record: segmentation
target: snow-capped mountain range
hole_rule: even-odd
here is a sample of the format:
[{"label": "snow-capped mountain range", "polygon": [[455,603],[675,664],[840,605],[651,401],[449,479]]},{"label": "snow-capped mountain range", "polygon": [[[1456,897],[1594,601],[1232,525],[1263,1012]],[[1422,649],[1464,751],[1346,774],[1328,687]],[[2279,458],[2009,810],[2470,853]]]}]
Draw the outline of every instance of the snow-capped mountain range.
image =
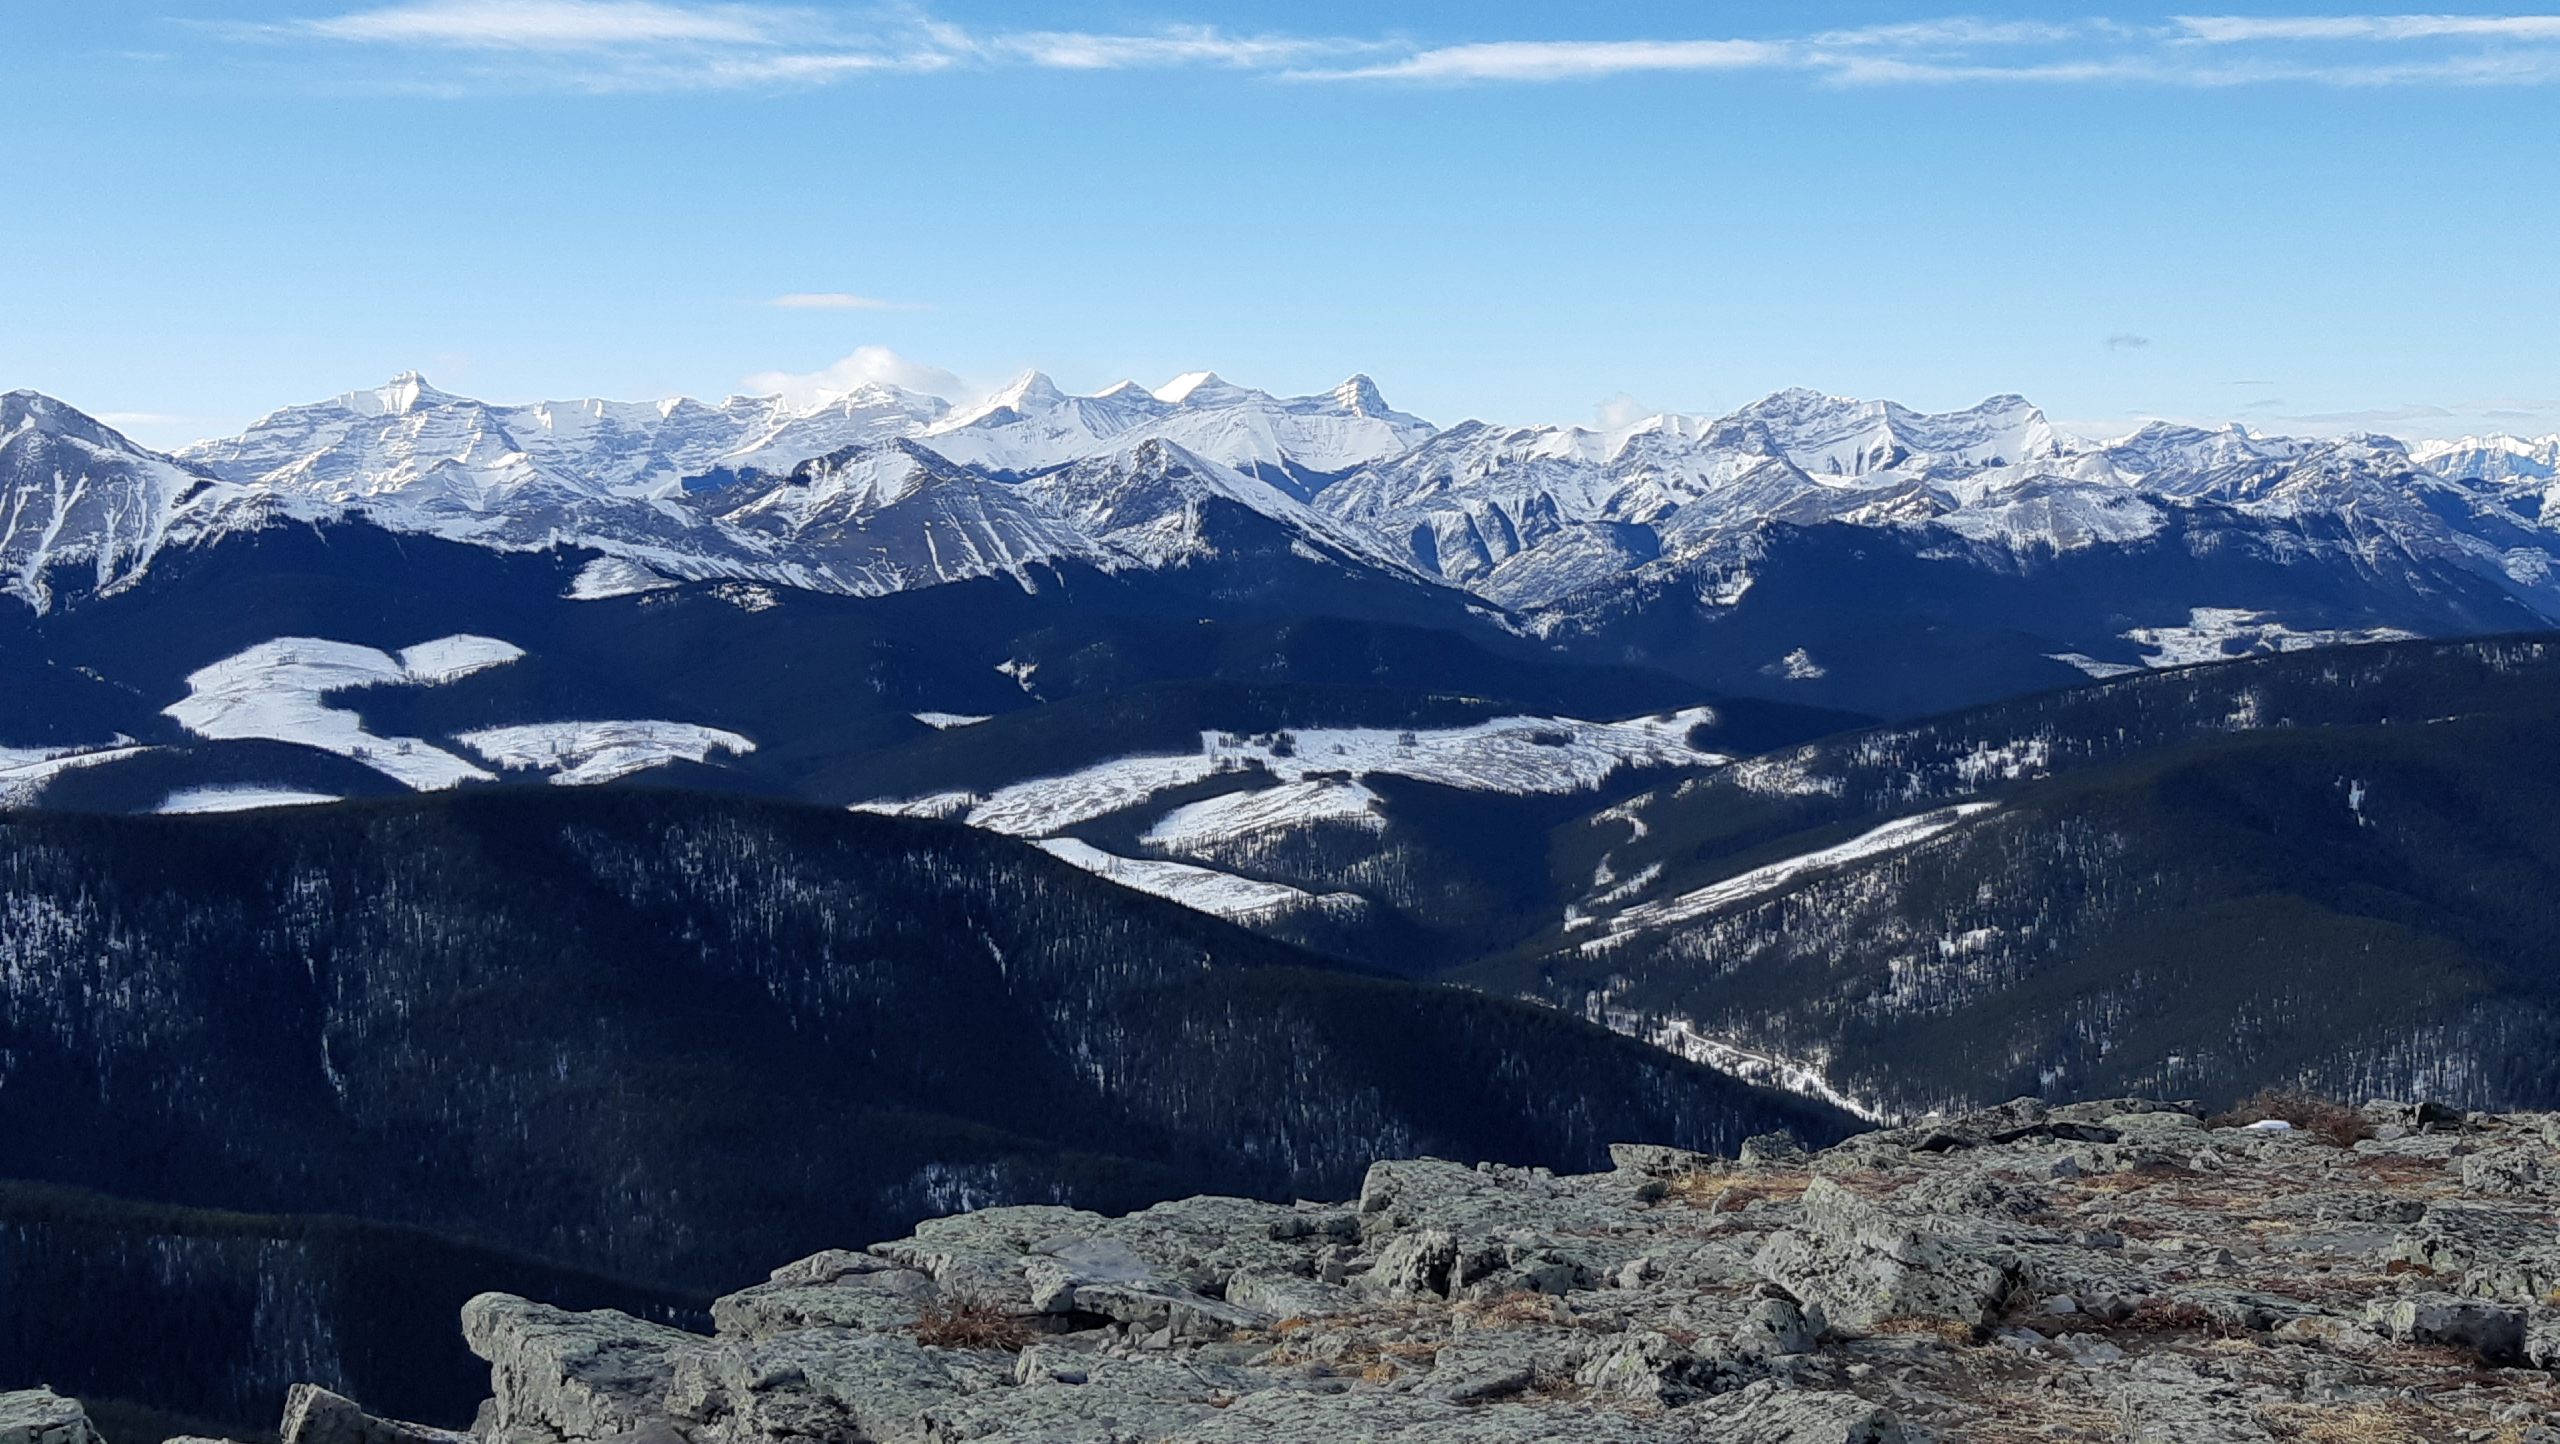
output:
[{"label": "snow-capped mountain range", "polygon": [[[1812,536],[1860,536],[1907,562],[2016,577],[2090,558],[2144,557],[2206,576],[2136,621],[2175,628],[2208,610],[2297,629],[2471,630],[2560,619],[2560,438],[2488,437],[2410,445],[2380,435],[2318,441],[2157,423],[2105,442],[2067,436],[2016,395],[1944,415],[1790,389],[1719,418],[1666,413],[1616,428],[1435,426],[1392,408],[1366,376],[1314,396],[1279,397],[1197,372],[1151,390],[1129,382],[1078,397],[1035,372],[970,406],[877,384],[801,406],[773,398],[496,405],[439,391],[418,375],[271,414],[240,435],[157,455],[59,402],[22,391],[0,401],[0,588],[42,613],[70,588],[108,594],[134,583],[160,553],[287,521],[346,520],[512,552],[575,546],[604,554],[573,595],[592,600],[685,581],[736,580],[863,597],[994,576],[1036,592],[1061,566],[1120,572],[1208,566],[1241,554],[1275,555],[1494,603],[1514,631],[1557,641],[1649,628],[1683,634],[1730,611]],[[1797,682],[1822,677],[1824,660],[1799,642],[1768,659]],[[2301,602],[2287,588],[2325,568],[2333,581],[2294,615],[2268,612],[2268,576],[2283,607]],[[2214,580],[2244,561],[2258,570],[2247,587]],[[2075,634],[2046,655],[2089,661]]]}]

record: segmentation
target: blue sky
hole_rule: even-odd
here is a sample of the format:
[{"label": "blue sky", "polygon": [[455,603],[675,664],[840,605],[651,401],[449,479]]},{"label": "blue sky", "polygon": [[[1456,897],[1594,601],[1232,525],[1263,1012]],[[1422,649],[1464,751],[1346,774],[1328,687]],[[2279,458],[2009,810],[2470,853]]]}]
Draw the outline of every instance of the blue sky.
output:
[{"label": "blue sky", "polygon": [[1357,369],[1433,420],[1576,421],[1627,408],[1721,411],[1790,384],[1946,408],[2012,389],[2091,431],[2162,415],[2296,431],[2560,431],[2560,18],[2504,10],[2412,16],[2326,7],[1992,11],[1876,4],[1222,3],[860,5],[610,0],[35,0],[12,8],[0,75],[9,198],[0,218],[10,297],[0,327],[0,387],[37,387],[170,445],[415,366],[447,388],[498,399],[706,394],[870,375],[990,385],[1034,365],[1076,390],[1205,367],[1277,391],[1316,391]]}]

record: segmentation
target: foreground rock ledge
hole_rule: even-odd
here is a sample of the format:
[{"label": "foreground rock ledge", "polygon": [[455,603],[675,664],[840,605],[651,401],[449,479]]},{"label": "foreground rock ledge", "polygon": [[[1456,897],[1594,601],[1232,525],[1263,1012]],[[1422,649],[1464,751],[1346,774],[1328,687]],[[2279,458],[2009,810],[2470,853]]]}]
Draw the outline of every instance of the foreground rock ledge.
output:
[{"label": "foreground rock ledge", "polygon": [[[1286,1205],[1197,1197],[1116,1219],[1059,1207],[1008,1207],[924,1223],[909,1239],[802,1260],[717,1305],[715,1337],[491,1294],[468,1304],[462,1326],[494,1378],[476,1444],[1038,1441],[1042,1444],[1570,1440],[1809,1444],[2072,1439],[2186,1444],[2287,1440],[2560,1442],[2560,1120],[2376,1104],[2309,1129],[2213,1127],[2184,1107],[2120,1099],[2050,1108],[2033,1101],[1857,1138],[1810,1157],[1782,1138],[1755,1140],[1735,1162],[1647,1146],[1618,1147],[1614,1172],[1585,1176],[1424,1160],[1376,1164],[1355,1202]],[[367,1416],[335,1395],[297,1390],[283,1444],[467,1444],[456,1435]],[[72,1444],[88,1438],[50,1395],[0,1396],[0,1444]]]}]

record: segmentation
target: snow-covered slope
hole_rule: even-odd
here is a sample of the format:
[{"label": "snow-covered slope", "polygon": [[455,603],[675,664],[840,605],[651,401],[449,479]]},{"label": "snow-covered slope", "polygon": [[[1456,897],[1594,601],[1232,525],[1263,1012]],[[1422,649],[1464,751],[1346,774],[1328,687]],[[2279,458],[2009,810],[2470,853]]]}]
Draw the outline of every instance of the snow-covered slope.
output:
[{"label": "snow-covered slope", "polygon": [[2421,442],[2410,446],[2410,454],[2419,464],[2448,479],[2495,482],[2548,480],[2560,474],[2560,434],[2531,440],[2503,434],[2446,441]]},{"label": "snow-covered slope", "polygon": [[1273,482],[1201,456],[1165,439],[1146,439],[1122,450],[1079,460],[1020,484],[1020,491],[1076,532],[1150,567],[1169,566],[1254,546],[1256,539],[1236,534],[1235,521],[1251,518],[1270,525],[1261,540],[1296,546],[1303,552],[1403,571],[1405,565],[1364,532],[1319,512]]},{"label": "snow-covered slope", "polygon": [[1715,719],[1713,709],[1700,708],[1612,723],[1545,717],[1507,717],[1458,728],[1396,731],[1371,728],[1305,728],[1252,736],[1204,732],[1196,752],[1119,758],[1063,775],[1031,778],[982,795],[962,793],[863,804],[860,809],[898,815],[954,818],[991,831],[1032,838],[1055,835],[1085,822],[1142,805],[1160,793],[1232,773],[1267,785],[1251,792],[1257,804],[1224,799],[1172,810],[1151,839],[1172,845],[1201,838],[1205,818],[1237,826],[1257,817],[1280,816],[1295,824],[1317,817],[1335,820],[1367,811],[1376,799],[1356,782],[1370,776],[1404,777],[1454,788],[1521,795],[1566,794],[1595,788],[1623,767],[1718,767],[1728,758],[1690,746],[1689,733]]},{"label": "snow-covered slope", "polygon": [[297,744],[347,757],[417,790],[443,790],[467,781],[492,781],[495,775],[421,738],[376,736],[357,712],[329,702],[334,694],[370,687],[443,684],[521,658],[522,650],[495,638],[456,635],[418,644],[395,654],[369,647],[309,637],[278,638],[203,668],[188,677],[189,696],[165,710],[190,733],[213,740],[270,740]]},{"label": "snow-covered slope", "polygon": [[[447,393],[409,372],[382,386],[272,413],[240,436],[186,448],[187,465],[315,507],[353,511],[382,526],[496,547],[587,544],[673,579],[747,577],[861,596],[1001,573],[1029,582],[1031,564],[1068,557],[1104,566],[1150,565],[1215,549],[1182,514],[1213,493],[1317,539],[1323,548],[1384,562],[1365,534],[1342,530],[1301,503],[1305,486],[1397,451],[1432,432],[1428,423],[1392,410],[1364,376],[1319,397],[1280,398],[1199,375],[1151,392],[1127,384],[1095,397],[1069,397],[1035,372],[956,416],[944,400],[875,384],[797,408],[776,398],[624,403],[592,400],[501,406]],[[1017,476],[1081,468],[1044,488],[1013,490]],[[1089,511],[1091,525],[1060,519],[1056,503]]]},{"label": "snow-covered slope", "polygon": [[272,413],[238,437],[199,443],[179,455],[231,480],[267,482],[321,496],[480,514],[521,509],[528,498],[650,498],[719,467],[781,470],[852,444],[909,436],[943,418],[949,407],[942,400],[876,384],[796,408],[775,397],[733,397],[716,405],[683,398],[657,402],[567,401],[504,406],[442,392],[417,373],[405,373],[382,386]]},{"label": "snow-covered slope", "polygon": [[[2049,465],[2065,455],[2065,444],[2037,410],[2018,397],[1998,397],[1964,411],[1931,416],[1892,403],[1855,401],[1800,390],[1782,392],[1721,419],[1667,414],[1611,429],[1454,427],[1393,460],[1364,469],[1324,492],[1318,505],[1345,521],[1398,543],[1415,564],[1508,604],[1530,608],[1558,604],[1585,587],[1605,586],[1657,558],[1678,561],[1724,540],[1731,529],[1782,520],[1798,524],[1848,517],[1937,482]],[[1954,493],[1929,496],[1920,509],[1929,514],[1961,503]],[[1902,520],[1903,508],[1873,520]]]},{"label": "snow-covered slope", "polygon": [[0,590],[42,612],[54,601],[53,571],[69,567],[99,593],[112,593],[140,577],[162,547],[197,540],[230,526],[254,525],[265,513],[261,499],[136,445],[103,424],[61,403],[31,392],[0,394]]},{"label": "snow-covered slope", "polygon": [[[1403,778],[1460,791],[1524,797],[1568,795],[1600,788],[1625,769],[1707,769],[1725,765],[1726,756],[1690,744],[1691,733],[1718,720],[1713,708],[1700,707],[1612,723],[1553,717],[1501,717],[1461,727],[1402,730],[1356,727],[1299,728],[1252,735],[1204,731],[1195,751],[1113,758],[1060,775],[1034,775],[980,792],[954,792],[860,804],[854,810],[948,820],[1037,842],[1055,855],[1123,883],[1222,916],[1260,919],[1315,907],[1358,908],[1363,896],[1336,890],[1318,893],[1209,866],[1230,845],[1332,827],[1376,834],[1388,826],[1390,808],[1368,779]],[[1131,859],[1076,835],[1098,821],[1135,812],[1152,814],[1139,844],[1159,855]],[[1162,795],[1215,783],[1231,790],[1169,806]]]},{"label": "snow-covered slope", "polygon": [[1308,495],[1331,477],[1400,453],[1434,433],[1430,423],[1390,408],[1370,378],[1356,375],[1324,395],[1284,398],[1228,383],[1209,371],[1185,375],[1152,392],[1126,381],[1093,396],[1067,396],[1043,374],[1032,371],[985,401],[925,431],[925,443],[956,461],[1011,475],[1029,475],[1084,459],[1127,451],[1146,440],[1163,440],[1215,462]]},{"label": "snow-covered slope", "polygon": [[[1742,601],[1756,578],[1776,528],[1838,523],[1902,534],[1917,551],[2003,571],[2078,552],[2142,550],[2174,530],[2199,534],[2177,545],[2380,580],[2410,596],[2473,586],[2506,593],[2532,614],[2560,619],[2560,492],[2539,468],[2560,446],[2501,438],[2412,449],[2383,436],[2313,441],[2159,424],[2101,444],[2061,436],[2032,405],[2009,395],[1943,415],[1799,390],[1779,393],[1722,418],[1662,415],[1608,431],[1460,425],[1326,489],[1318,506],[1395,547],[1415,566],[1507,605],[1549,614],[1549,633],[1638,589],[1687,589],[1719,609]],[[2185,607],[2241,604],[2240,596],[2178,597]]]},{"label": "snow-covered slope", "polygon": [[2062,440],[2039,411],[2019,395],[1996,396],[1962,412],[1923,414],[1889,401],[1859,401],[1802,389],[1781,391],[1738,412],[1733,419],[1761,427],[1796,466],[1816,476],[1854,478],[1889,469],[1924,475],[1942,471],[1958,473],[2048,459],[2060,453]]},{"label": "snow-covered slope", "polygon": [[[67,575],[100,593],[128,586],[168,547],[291,518],[358,516],[382,527],[509,551],[577,545],[606,553],[565,589],[598,602],[705,580],[871,596],[994,576],[1037,592],[1064,569],[1153,573],[1322,610],[1310,593],[1348,587],[1419,615],[1455,616],[1446,586],[1510,610],[1503,623],[1567,651],[1679,670],[1702,682],[1768,676],[1791,697],[1862,710],[1910,710],[2059,682],[2054,657],[2102,670],[2175,654],[2132,636],[2207,612],[2245,613],[2298,636],[2499,630],[2560,619],[2560,441],[2489,437],[2411,447],[2378,435],[2318,441],[2156,423],[2107,442],[2068,438],[2015,395],[1944,413],[1792,389],[1718,417],[1667,413],[1604,429],[1459,425],[1443,432],[1392,408],[1364,376],[1317,396],[1280,397],[1199,371],[1152,389],[1130,383],[1072,396],[1037,372],[966,408],[880,384],[799,406],[773,398],[496,405],[439,391],[417,375],[268,416],[240,436],[159,458],[56,403],[19,393],[0,412],[0,587],[42,611]],[[1924,682],[1882,681],[1911,642],[2007,657],[1997,681],[1943,695]]]},{"label": "snow-covered slope", "polygon": [[910,440],[882,444],[852,447],[798,466],[786,477],[760,478],[699,497],[701,509],[728,530],[768,543],[777,564],[791,567],[797,583],[859,595],[876,595],[986,576],[1005,575],[1036,591],[1034,567],[1068,558],[1110,568],[1121,558],[1100,539],[1052,513],[1039,496],[957,466]]}]

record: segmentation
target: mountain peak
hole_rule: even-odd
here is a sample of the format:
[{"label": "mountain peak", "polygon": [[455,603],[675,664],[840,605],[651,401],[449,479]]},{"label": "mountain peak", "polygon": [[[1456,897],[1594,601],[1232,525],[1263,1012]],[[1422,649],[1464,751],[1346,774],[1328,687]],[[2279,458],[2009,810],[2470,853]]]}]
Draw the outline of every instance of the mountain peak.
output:
[{"label": "mountain peak", "polygon": [[111,445],[134,450],[120,434],[74,407],[34,390],[22,389],[0,394],[0,442],[20,432],[30,430],[47,436],[68,436],[97,445]]},{"label": "mountain peak", "polygon": [[57,412],[64,409],[50,398],[33,390],[19,389],[0,394],[0,434],[12,433],[30,426],[50,429]]},{"label": "mountain peak", "polygon": [[1331,395],[1334,401],[1345,410],[1361,416],[1378,416],[1386,414],[1390,409],[1376,383],[1368,375],[1355,373],[1332,390]]},{"label": "mountain peak", "polygon": [[410,370],[397,375],[380,387],[347,393],[337,399],[337,404],[343,409],[367,416],[397,416],[452,399],[449,395],[436,389],[421,372]]},{"label": "mountain peak", "polygon": [[1215,371],[1202,370],[1183,374],[1173,379],[1153,393],[1158,400],[1171,404],[1180,404],[1202,391],[1232,389]]},{"label": "mountain peak", "polygon": [[990,399],[991,405],[1019,410],[1053,405],[1064,400],[1064,394],[1046,373],[1030,369]]},{"label": "mountain peak", "polygon": [[958,431],[992,420],[999,425],[1032,413],[1049,411],[1064,404],[1067,398],[1047,374],[1029,369],[1006,386],[964,410],[952,414],[933,428],[936,434]]}]

